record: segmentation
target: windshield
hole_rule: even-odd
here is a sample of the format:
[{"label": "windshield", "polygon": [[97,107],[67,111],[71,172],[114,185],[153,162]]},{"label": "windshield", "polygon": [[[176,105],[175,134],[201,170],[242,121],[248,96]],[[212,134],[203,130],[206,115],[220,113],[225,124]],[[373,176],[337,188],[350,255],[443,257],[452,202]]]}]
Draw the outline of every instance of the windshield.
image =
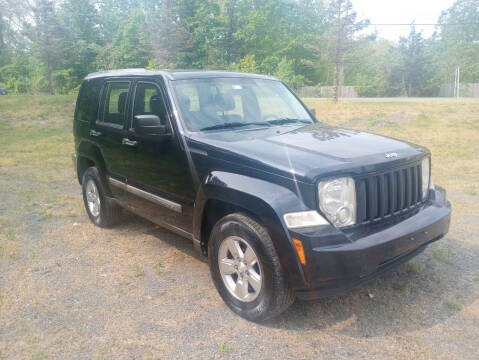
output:
[{"label": "windshield", "polygon": [[172,82],[187,129],[191,131],[204,131],[220,129],[230,129],[239,127],[285,125],[308,123],[313,122],[309,114],[302,105],[295,97],[281,82],[272,80],[237,78],[209,78],[203,79],[176,80]]}]

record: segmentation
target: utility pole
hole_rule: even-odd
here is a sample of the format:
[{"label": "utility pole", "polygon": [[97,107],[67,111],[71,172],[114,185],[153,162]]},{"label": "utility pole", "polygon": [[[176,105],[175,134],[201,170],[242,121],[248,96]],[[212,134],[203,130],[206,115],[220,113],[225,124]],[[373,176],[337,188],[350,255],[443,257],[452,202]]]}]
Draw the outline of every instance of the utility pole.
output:
[{"label": "utility pole", "polygon": [[458,67],[457,70],[457,98],[459,98],[460,94],[460,67]]},{"label": "utility pole", "polygon": [[337,33],[336,43],[335,56],[334,74],[333,83],[333,99],[334,103],[338,103],[338,85],[339,81],[338,80],[342,54],[342,22],[341,24],[342,16],[342,8],[343,4],[342,0],[338,0],[337,5],[337,26],[338,24]]},{"label": "utility pole", "polygon": [[460,86],[460,67],[457,67],[455,71],[455,75],[454,90],[454,97],[459,98]]},{"label": "utility pole", "polygon": [[330,21],[332,35],[329,39],[334,50],[331,54],[334,63],[333,84],[333,100],[336,104],[339,97],[344,96],[344,69],[345,55],[354,45],[353,34],[368,25],[369,21],[356,21],[357,16],[356,12],[352,10],[352,4],[351,0],[330,0],[328,11],[328,17]]}]

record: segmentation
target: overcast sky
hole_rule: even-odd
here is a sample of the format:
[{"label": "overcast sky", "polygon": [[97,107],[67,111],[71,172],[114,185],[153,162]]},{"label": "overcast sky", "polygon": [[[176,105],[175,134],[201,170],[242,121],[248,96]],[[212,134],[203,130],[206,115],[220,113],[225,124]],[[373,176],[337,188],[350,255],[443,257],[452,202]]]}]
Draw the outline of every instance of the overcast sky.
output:
[{"label": "overcast sky", "polygon": [[[456,0],[352,0],[354,9],[358,14],[359,19],[368,19],[373,23],[410,23],[414,21],[417,23],[436,23],[442,11],[448,9]],[[410,30],[408,26],[377,26],[378,36],[391,40],[398,41],[400,36],[407,36]],[[416,29],[422,31],[424,37],[430,37],[434,31],[434,27],[430,26],[423,27],[417,26]],[[374,30],[374,27],[369,28]]]}]

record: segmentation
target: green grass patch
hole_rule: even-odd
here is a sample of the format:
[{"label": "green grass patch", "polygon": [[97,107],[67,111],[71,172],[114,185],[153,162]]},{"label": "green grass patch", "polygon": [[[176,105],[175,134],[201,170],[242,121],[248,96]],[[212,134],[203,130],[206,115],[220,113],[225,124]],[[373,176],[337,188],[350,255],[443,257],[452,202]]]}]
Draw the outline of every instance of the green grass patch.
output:
[{"label": "green grass patch", "polygon": [[157,266],[156,267],[156,271],[157,275],[161,275],[163,267],[163,263],[162,262],[158,262]]},{"label": "green grass patch", "polygon": [[33,360],[46,360],[50,357],[44,352],[39,352],[34,354],[33,354],[30,359]]},{"label": "green grass patch", "polygon": [[474,196],[477,195],[477,191],[475,186],[473,185],[471,185],[467,187],[464,190],[464,191],[466,194]]},{"label": "green grass patch", "polygon": [[139,277],[143,277],[145,274],[144,270],[138,265],[136,265],[133,272],[133,276],[138,278]]},{"label": "green grass patch", "polygon": [[398,291],[405,292],[409,287],[410,286],[406,283],[398,282],[393,284],[393,289]]},{"label": "green grass patch", "polygon": [[453,254],[451,250],[447,249],[434,249],[433,251],[433,255],[435,259],[442,262],[450,265],[454,265],[456,261],[452,258]]},{"label": "green grass patch", "polygon": [[0,218],[0,256],[7,257],[15,260],[18,256],[18,245],[17,238],[18,236],[17,231],[17,227],[11,222],[6,218]]},{"label": "green grass patch", "polygon": [[422,274],[424,272],[425,268],[426,267],[422,264],[414,262],[410,262],[408,266],[408,271],[413,274],[416,275]]},{"label": "green grass patch", "polygon": [[223,356],[225,356],[231,349],[229,345],[225,343],[220,343],[218,346],[220,355]]},{"label": "green grass patch", "polygon": [[458,303],[451,301],[447,301],[445,304],[448,309],[454,311],[460,311],[462,309],[462,305]]}]

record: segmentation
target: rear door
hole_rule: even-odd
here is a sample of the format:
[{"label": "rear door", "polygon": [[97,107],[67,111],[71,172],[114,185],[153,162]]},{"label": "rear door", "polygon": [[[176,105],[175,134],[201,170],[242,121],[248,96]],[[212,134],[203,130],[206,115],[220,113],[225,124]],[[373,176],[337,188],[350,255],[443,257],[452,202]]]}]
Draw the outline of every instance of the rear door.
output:
[{"label": "rear door", "polygon": [[[102,100],[100,106],[100,114],[90,133],[91,138],[99,145],[102,152],[108,174],[111,178],[126,182],[126,169],[127,165],[124,159],[124,147],[122,143],[126,129],[127,112],[129,109],[128,101],[130,96],[131,80],[113,80],[105,82],[102,91]],[[112,187],[112,191],[116,196],[120,196],[119,189]]]}]

